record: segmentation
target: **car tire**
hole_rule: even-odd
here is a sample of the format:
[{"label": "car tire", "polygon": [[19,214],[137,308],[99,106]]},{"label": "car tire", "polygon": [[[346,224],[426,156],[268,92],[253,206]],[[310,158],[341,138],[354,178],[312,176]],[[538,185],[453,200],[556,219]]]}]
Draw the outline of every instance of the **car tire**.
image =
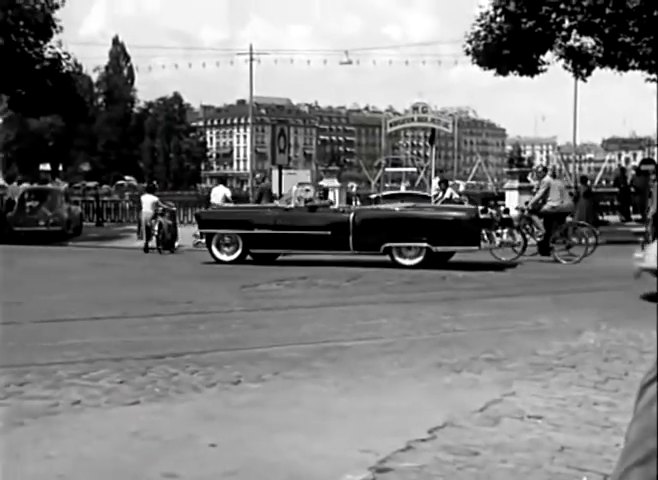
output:
[{"label": "car tire", "polygon": [[425,247],[401,246],[397,247],[392,247],[388,250],[388,254],[391,260],[398,266],[406,268],[415,268],[419,267],[424,263],[425,263],[430,256],[429,250]]},{"label": "car tire", "polygon": [[[206,246],[211,256],[215,262],[223,264],[232,264],[240,262],[246,257],[247,253],[244,242],[241,236],[237,234],[214,233],[206,237]],[[228,252],[224,252],[222,242],[232,243],[233,251]]]},{"label": "car tire", "polygon": [[280,257],[280,253],[253,253],[253,252],[249,254],[255,264],[269,264],[273,263]]}]

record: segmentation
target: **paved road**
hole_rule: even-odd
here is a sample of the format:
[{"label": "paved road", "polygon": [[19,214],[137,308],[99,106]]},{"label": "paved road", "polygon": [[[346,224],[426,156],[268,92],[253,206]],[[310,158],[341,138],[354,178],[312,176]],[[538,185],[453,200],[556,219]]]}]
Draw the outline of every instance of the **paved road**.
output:
[{"label": "paved road", "polygon": [[585,264],[565,267],[536,260],[505,270],[484,255],[462,257],[443,270],[400,271],[381,258],[289,258],[270,266],[216,266],[197,253],[161,256],[128,251],[55,247],[2,247],[2,334],[0,399],[7,412],[5,425],[8,478],[43,479],[259,478],[286,479],[353,479],[370,468],[375,478],[529,478],[579,478],[609,469],[628,417],[637,380],[655,353],[655,304],[638,299],[654,283],[649,280],[631,281],[630,247],[603,247]]}]

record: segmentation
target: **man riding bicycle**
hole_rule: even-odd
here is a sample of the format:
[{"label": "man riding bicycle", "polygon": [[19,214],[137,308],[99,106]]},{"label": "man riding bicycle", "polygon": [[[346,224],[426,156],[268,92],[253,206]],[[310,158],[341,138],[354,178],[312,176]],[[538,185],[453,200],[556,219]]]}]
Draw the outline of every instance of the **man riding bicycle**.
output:
[{"label": "man riding bicycle", "polygon": [[555,178],[549,174],[548,166],[538,166],[535,171],[539,184],[537,191],[528,204],[528,210],[542,219],[544,230],[544,234],[542,238],[538,243],[538,253],[542,256],[551,256],[551,237],[558,228],[565,223],[566,219],[573,209],[573,204],[565,185],[562,181]]}]

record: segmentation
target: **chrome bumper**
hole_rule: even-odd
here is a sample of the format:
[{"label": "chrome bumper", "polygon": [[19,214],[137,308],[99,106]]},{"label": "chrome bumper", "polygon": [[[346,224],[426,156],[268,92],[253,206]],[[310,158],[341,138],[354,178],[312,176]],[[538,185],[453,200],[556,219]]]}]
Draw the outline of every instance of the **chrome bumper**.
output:
[{"label": "chrome bumper", "polygon": [[35,227],[12,227],[12,231],[17,232],[60,232],[64,231],[64,227],[60,226],[39,226]]}]

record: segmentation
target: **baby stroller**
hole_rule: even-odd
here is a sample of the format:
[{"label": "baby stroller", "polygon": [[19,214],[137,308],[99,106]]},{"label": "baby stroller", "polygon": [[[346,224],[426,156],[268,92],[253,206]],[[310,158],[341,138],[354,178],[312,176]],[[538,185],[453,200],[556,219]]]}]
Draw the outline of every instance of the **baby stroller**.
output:
[{"label": "baby stroller", "polygon": [[177,218],[177,210],[173,204],[166,202],[164,204],[166,208],[159,208],[156,213],[154,220],[153,236],[155,240],[156,249],[161,254],[165,251],[175,253],[179,245],[179,240]]}]

